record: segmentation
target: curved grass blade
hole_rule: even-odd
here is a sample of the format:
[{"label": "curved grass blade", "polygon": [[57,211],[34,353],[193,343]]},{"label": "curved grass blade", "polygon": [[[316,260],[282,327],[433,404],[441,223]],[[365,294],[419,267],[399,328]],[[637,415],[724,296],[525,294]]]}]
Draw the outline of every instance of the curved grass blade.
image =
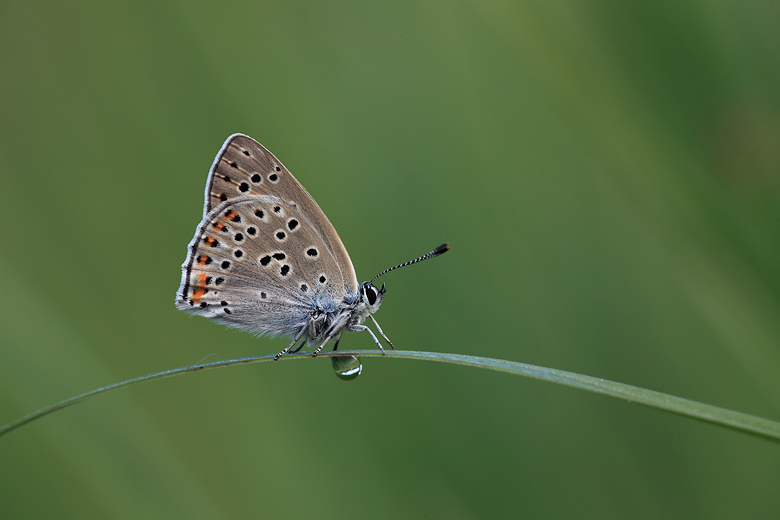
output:
[{"label": "curved grass blade", "polygon": [[[499,359],[444,353],[412,351],[388,351],[385,355],[375,350],[357,350],[353,351],[323,352],[320,356],[340,356],[349,355],[365,357],[395,358],[443,362],[488,369],[539,379],[621,399],[719,425],[780,443],[780,423],[770,420],[634,386],[570,372]],[[32,413],[0,427],[0,436],[53,412],[109,391],[138,384],[199,371],[244,364],[272,361],[275,356],[258,356],[196,365],[143,376],[104,387],[78,395]],[[280,360],[311,359],[311,352],[284,355]]]}]

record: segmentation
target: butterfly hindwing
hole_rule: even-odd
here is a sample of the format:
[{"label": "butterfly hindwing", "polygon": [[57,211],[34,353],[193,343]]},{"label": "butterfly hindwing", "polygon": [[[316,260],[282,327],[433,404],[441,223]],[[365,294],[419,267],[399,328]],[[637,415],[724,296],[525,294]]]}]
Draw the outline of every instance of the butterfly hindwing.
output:
[{"label": "butterfly hindwing", "polygon": [[328,302],[338,302],[344,297],[343,288],[345,284],[335,258],[314,226],[311,218],[298,206],[269,195],[251,195],[233,198],[215,207],[201,222],[189,247],[187,259],[182,266],[182,282],[177,295],[177,305],[180,309],[215,319],[232,326],[269,334],[291,334],[305,325]]}]

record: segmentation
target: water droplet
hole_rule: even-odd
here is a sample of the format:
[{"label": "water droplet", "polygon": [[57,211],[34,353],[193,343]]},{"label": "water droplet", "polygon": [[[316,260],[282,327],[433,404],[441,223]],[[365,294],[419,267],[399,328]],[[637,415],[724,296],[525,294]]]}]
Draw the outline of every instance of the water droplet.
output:
[{"label": "water droplet", "polygon": [[362,373],[362,364],[359,358],[354,356],[331,356],[332,366],[337,376],[341,379],[347,381],[357,378]]}]

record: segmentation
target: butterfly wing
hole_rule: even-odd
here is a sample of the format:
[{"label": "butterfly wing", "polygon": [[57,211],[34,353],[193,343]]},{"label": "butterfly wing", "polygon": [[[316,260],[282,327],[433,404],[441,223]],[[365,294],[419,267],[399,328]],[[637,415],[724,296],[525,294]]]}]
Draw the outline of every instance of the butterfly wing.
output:
[{"label": "butterfly wing", "polygon": [[303,211],[326,248],[335,260],[336,267],[341,274],[345,292],[352,294],[357,294],[358,284],[352,262],[334,227],[316,202],[297,180],[272,153],[251,137],[241,134],[234,134],[227,139],[214,161],[207,182],[205,195],[204,218],[217,206],[233,198],[252,195],[275,197]]},{"label": "butterfly wing", "polygon": [[226,200],[210,211],[199,225],[189,246],[187,259],[182,266],[183,274],[176,301],[179,309],[215,319],[228,325],[260,333],[293,335],[324,312],[333,311],[344,298],[344,288],[349,282],[339,268],[339,260],[323,237],[320,227],[324,216],[318,206],[309,207],[299,193],[295,200],[304,201],[304,205],[272,195],[245,195]]}]

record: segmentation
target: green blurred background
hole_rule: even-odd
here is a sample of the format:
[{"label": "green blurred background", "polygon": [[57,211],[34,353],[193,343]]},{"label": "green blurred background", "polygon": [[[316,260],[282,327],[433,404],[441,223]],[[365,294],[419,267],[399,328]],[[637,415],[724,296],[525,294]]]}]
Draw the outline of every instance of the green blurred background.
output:
[{"label": "green blurred background", "polygon": [[[0,249],[4,294],[0,310],[0,423],[98,386],[197,362],[276,353],[287,341],[262,339],[178,312],[173,304],[187,245],[200,219],[207,171],[225,137],[246,132],[268,147],[296,175],[330,217],[352,256],[360,280],[448,241],[453,250],[443,257],[387,275],[388,295],[377,319],[399,349],[463,353],[521,361],[629,383],[778,420],[780,404],[780,4],[768,2],[615,1],[179,2],[13,1],[0,5],[0,216],[6,228]],[[246,366],[200,373],[117,391],[61,411],[0,438],[0,515],[4,518],[772,518],[780,514],[780,447],[770,442],[636,405],[526,378],[444,364],[369,358],[359,379],[349,384],[335,378],[328,359]],[[342,349],[373,348],[368,335],[351,334],[341,342]]]}]

